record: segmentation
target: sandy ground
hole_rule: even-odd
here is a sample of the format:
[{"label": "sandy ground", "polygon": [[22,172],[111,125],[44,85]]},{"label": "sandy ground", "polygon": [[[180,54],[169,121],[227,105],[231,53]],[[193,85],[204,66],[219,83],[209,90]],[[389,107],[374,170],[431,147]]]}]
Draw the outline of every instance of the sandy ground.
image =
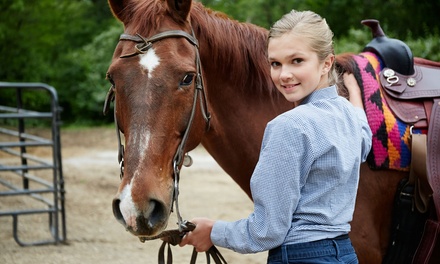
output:
[{"label": "sandy ground", "polygon": [[[117,263],[144,264],[157,263],[157,254],[161,241],[149,241],[142,243],[135,237],[128,233],[113,217],[111,203],[118,187],[119,181],[115,133],[113,128],[95,128],[76,130],[62,130],[61,135],[62,157],[66,194],[66,206],[67,244],[21,247],[15,241],[12,234],[12,217],[8,216],[0,217],[0,264],[19,263],[110,264]],[[244,193],[201,147],[191,152],[194,162],[192,167],[183,169],[181,177],[180,205],[182,217],[189,220],[194,217],[204,216],[216,219],[231,220],[245,217],[252,211],[252,204]],[[47,215],[19,217],[19,237],[25,242],[50,238]],[[266,263],[266,253],[243,255],[220,248],[221,252],[229,263]],[[31,206],[25,199],[15,196],[10,197],[0,196],[0,210],[22,209]],[[189,263],[192,248],[173,247],[174,263]],[[171,218],[168,229],[176,228],[176,219]],[[206,263],[204,255],[199,255],[197,263]],[[51,154],[43,151],[38,155],[43,156]],[[7,174],[0,172],[0,178]]]}]

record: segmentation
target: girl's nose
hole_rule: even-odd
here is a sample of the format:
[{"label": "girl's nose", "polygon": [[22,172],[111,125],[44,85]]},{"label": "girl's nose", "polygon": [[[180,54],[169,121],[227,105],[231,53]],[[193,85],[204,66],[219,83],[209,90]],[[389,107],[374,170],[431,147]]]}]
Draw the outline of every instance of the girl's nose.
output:
[{"label": "girl's nose", "polygon": [[281,80],[289,80],[293,78],[293,76],[294,76],[292,71],[287,67],[283,67],[281,70],[280,77]]}]

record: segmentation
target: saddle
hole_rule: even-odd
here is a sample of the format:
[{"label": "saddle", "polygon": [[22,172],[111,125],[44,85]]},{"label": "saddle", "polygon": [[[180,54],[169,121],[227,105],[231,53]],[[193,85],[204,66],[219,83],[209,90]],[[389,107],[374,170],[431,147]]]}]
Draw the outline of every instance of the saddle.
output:
[{"label": "saddle", "polygon": [[365,46],[364,51],[369,51],[379,55],[386,65],[392,69],[402,74],[409,75],[413,74],[414,70],[413,68],[414,64],[412,52],[410,48],[403,42],[401,40],[389,38],[385,35],[380,25],[378,20],[370,19],[362,20],[361,23],[367,26],[371,29],[373,36],[373,40]]},{"label": "saddle", "polygon": [[[386,38],[377,20],[365,20],[361,22],[372,29],[374,39],[363,50],[372,52],[381,57],[385,65],[380,74],[379,78],[384,97],[390,109],[396,117],[411,127],[411,166],[409,178],[406,184],[413,186],[412,194],[413,206],[412,212],[416,206],[419,215],[429,214],[429,209],[434,206],[430,218],[426,220],[423,234],[420,234],[421,241],[412,260],[413,263],[427,263],[436,251],[437,238],[440,234],[440,62],[435,62],[424,59],[412,57],[412,52],[406,44],[398,40]],[[427,134],[412,134],[413,128],[427,131]],[[410,221],[404,218],[401,223]],[[416,228],[413,226],[407,226],[406,228]],[[398,191],[397,196],[403,193]],[[406,227],[400,226],[401,230]],[[397,213],[402,215],[402,211]]]},{"label": "saddle", "polygon": [[433,106],[433,102],[436,98],[440,98],[440,62],[437,67],[420,64],[414,66],[414,74],[410,75],[404,75],[397,72],[390,68],[385,67],[380,74],[380,80],[382,87],[385,92],[385,97],[392,111],[399,119],[408,124],[412,124],[416,128],[427,128],[431,120],[431,115]]}]

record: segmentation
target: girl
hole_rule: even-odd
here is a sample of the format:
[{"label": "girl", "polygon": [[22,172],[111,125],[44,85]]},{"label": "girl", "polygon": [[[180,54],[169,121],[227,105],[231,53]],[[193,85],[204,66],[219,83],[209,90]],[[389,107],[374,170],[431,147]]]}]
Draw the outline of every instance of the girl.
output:
[{"label": "girl", "polygon": [[351,94],[357,91],[357,96],[350,102],[338,95],[336,85],[338,78],[334,65],[333,34],[325,20],[311,11],[298,12],[293,10],[281,18],[270,30],[268,40],[268,58],[270,63],[271,77],[277,88],[287,100],[295,104],[295,108],[280,115],[268,123],[265,130],[259,159],[251,179],[251,187],[255,210],[246,218],[234,222],[216,221],[204,218],[190,220],[197,225],[194,231],[187,234],[179,245],[191,244],[200,252],[208,250],[213,244],[242,253],[251,253],[269,250],[268,263],[358,263],[357,257],[348,235],[354,210],[361,162],[365,161],[371,147],[371,134],[360,98],[358,87],[352,75],[345,75],[345,82]]}]

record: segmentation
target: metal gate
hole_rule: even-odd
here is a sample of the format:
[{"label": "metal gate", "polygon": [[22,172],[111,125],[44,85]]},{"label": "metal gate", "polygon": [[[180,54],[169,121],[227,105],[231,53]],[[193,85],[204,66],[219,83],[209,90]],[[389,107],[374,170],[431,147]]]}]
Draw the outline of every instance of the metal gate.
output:
[{"label": "metal gate", "polygon": [[[0,217],[12,216],[12,230],[15,241],[22,246],[50,244],[57,244],[66,241],[66,230],[64,200],[65,194],[62,167],[60,137],[60,115],[61,109],[58,103],[57,91],[53,87],[40,83],[14,83],[0,82]],[[11,100],[6,101],[5,98],[15,98],[15,102]],[[46,127],[52,127],[49,131]]]}]

